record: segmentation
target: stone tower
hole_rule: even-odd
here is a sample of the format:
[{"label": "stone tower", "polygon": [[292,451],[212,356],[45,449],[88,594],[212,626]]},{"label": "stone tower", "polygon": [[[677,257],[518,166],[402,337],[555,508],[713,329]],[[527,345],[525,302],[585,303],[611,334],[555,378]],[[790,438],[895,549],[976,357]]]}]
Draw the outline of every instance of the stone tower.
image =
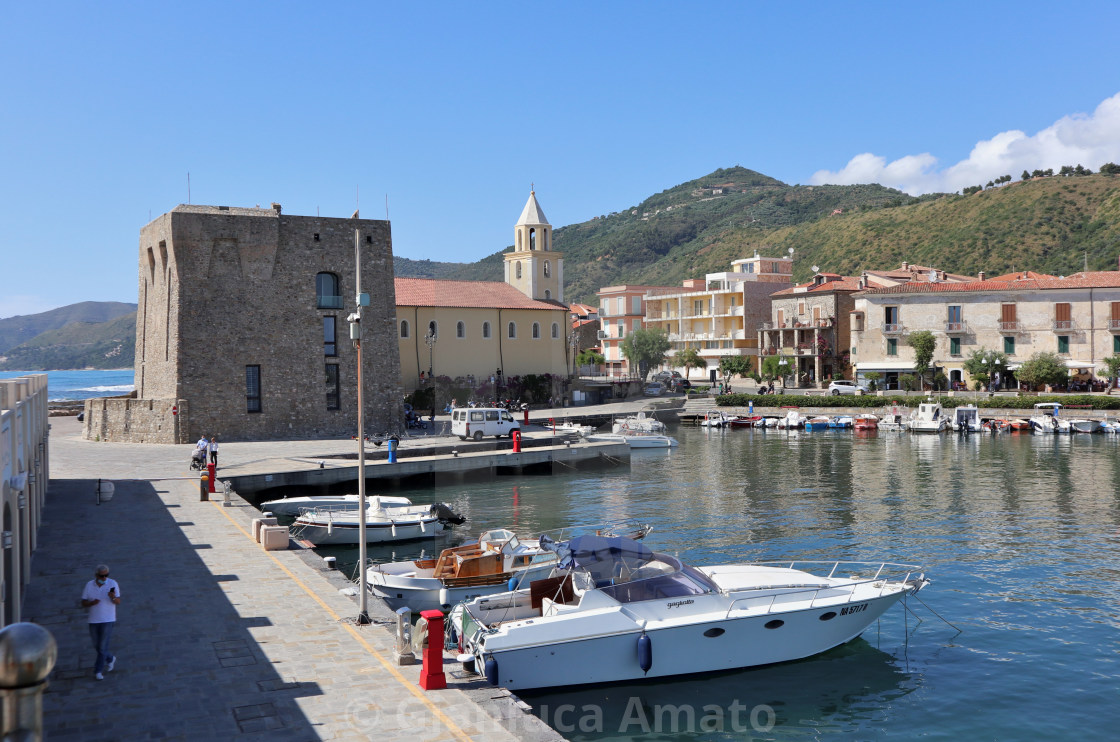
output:
[{"label": "stone tower", "polygon": [[552,229],[537,201],[535,191],[531,191],[529,198],[515,227],[514,251],[504,255],[505,265],[505,282],[513,286],[530,298],[538,300],[550,300],[563,303],[563,263],[562,254],[552,250]]}]

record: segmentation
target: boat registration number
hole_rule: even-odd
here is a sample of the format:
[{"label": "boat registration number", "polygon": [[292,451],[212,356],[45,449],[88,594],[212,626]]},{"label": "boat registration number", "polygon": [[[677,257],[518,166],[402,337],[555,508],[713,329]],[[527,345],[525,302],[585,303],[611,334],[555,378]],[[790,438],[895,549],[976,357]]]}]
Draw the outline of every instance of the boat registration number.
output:
[{"label": "boat registration number", "polygon": [[844,607],[840,613],[841,616],[855,614],[864,611],[868,608],[869,603],[864,603],[859,605]]}]

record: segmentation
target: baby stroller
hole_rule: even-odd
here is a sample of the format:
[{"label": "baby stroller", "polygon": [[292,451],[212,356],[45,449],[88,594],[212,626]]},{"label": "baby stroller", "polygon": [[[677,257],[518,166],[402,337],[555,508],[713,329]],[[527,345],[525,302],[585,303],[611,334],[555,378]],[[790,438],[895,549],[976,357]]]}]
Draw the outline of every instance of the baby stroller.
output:
[{"label": "baby stroller", "polygon": [[206,466],[206,451],[196,448],[192,454],[190,465],[190,470],[203,470]]}]

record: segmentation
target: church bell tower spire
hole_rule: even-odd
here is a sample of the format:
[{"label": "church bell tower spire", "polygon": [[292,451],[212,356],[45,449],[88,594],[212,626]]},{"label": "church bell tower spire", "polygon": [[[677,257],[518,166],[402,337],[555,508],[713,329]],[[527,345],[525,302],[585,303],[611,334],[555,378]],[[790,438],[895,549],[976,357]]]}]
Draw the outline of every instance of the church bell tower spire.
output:
[{"label": "church bell tower spire", "polygon": [[552,249],[552,228],[542,211],[535,195],[535,190],[531,190],[529,198],[515,227],[514,250],[504,255],[505,265],[505,282],[513,286],[532,299],[551,300],[563,303],[563,263],[562,254]]}]

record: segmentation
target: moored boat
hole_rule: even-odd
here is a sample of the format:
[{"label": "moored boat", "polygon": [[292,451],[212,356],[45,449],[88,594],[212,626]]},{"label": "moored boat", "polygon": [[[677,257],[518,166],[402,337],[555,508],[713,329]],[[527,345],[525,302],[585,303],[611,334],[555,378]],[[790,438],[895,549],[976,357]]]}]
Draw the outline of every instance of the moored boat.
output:
[{"label": "moored boat", "polygon": [[652,433],[595,433],[585,437],[588,442],[605,442],[626,443],[632,448],[670,448],[679,446],[679,443],[674,437]]},{"label": "moored boat", "polygon": [[1062,419],[1060,413],[1062,406],[1059,402],[1044,402],[1034,404],[1035,414],[1030,417],[1030,423],[1034,431],[1045,434],[1071,433],[1071,427],[1069,421]]},{"label": "moored boat", "polygon": [[941,433],[946,429],[948,422],[944,415],[941,405],[935,402],[922,402],[909,423],[909,431],[916,433]]},{"label": "moored boat", "polygon": [[[367,543],[384,543],[431,537],[454,521],[441,514],[441,508],[451,511],[442,505],[415,505],[405,497],[373,496],[369,502],[364,516]],[[313,507],[302,510],[290,527],[294,536],[316,545],[343,545],[360,543],[361,515],[357,508]],[[458,523],[464,522],[460,516],[454,516]]]},{"label": "moored boat", "polygon": [[879,419],[876,415],[868,413],[864,413],[862,414],[856,415],[853,421],[853,427],[857,430],[866,430],[877,429],[879,423]]},{"label": "moored boat", "polygon": [[788,562],[694,567],[630,540],[583,537],[571,540],[561,554],[561,565],[570,572],[530,583],[527,588],[475,599],[455,606],[450,615],[464,657],[492,683],[512,689],[555,687],[673,676],[771,664],[812,656],[855,639],[899,600],[929,584],[919,566],[852,562]]}]

